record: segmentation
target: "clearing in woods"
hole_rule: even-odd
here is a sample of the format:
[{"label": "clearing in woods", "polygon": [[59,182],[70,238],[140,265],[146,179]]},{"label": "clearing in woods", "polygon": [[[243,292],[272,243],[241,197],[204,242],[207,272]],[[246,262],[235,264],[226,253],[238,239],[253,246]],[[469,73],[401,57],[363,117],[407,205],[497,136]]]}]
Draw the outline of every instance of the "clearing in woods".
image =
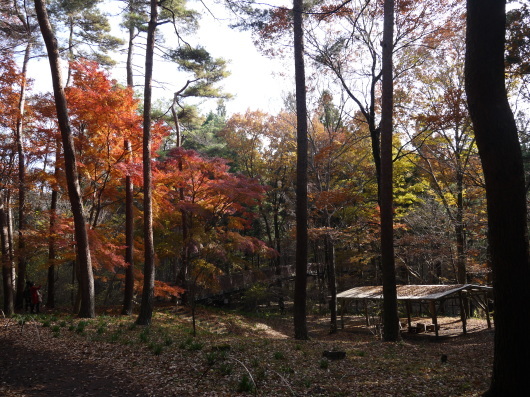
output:
[{"label": "clearing in woods", "polygon": [[[199,308],[197,318],[197,336],[192,337],[191,316],[186,309],[174,307],[157,308],[151,327],[135,326],[133,317],[118,316],[111,313],[89,320],[78,319],[58,312],[34,316],[18,316],[0,319],[0,395],[8,397],[23,396],[229,396],[239,395],[284,396],[478,396],[487,390],[491,373],[494,331],[487,329],[486,320],[470,319],[467,325],[468,335],[463,335],[459,318],[443,317],[439,319],[441,326],[440,337],[437,341],[432,333],[404,334],[403,341],[396,343],[385,343],[364,326],[364,319],[360,317],[346,317],[345,328],[336,334],[329,334],[328,318],[313,315],[309,320],[310,341],[294,341],[291,317],[277,313],[265,313],[249,316],[234,312]],[[323,356],[323,351],[346,351],[346,358],[339,360],[329,360]],[[416,318],[414,322],[430,322],[424,318]]]}]

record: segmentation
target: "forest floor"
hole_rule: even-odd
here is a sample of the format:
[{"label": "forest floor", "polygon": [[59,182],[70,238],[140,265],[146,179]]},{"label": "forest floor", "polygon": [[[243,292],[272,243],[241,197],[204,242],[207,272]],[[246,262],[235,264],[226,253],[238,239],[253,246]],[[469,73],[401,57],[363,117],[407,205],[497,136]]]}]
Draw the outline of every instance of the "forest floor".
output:
[{"label": "forest floor", "polygon": [[[310,316],[308,323],[310,341],[293,340],[293,328],[290,316],[272,312],[264,312],[248,316],[233,311],[199,308],[197,314],[197,335],[192,337],[192,321],[189,311],[175,306],[157,308],[150,328],[134,325],[135,317],[116,316],[111,312],[89,320],[78,319],[59,312],[50,312],[36,316],[18,315],[9,319],[0,319],[0,395],[8,397],[23,396],[125,396],[236,396],[240,395],[281,396],[479,396],[487,389],[492,368],[493,330],[487,329],[486,320],[470,319],[464,336],[459,318],[440,317],[440,336],[437,340],[433,333],[403,334],[403,341],[388,344],[364,326],[364,317],[345,316],[345,327],[334,334],[329,334],[329,319],[322,316]],[[323,351],[346,351],[345,359],[329,360],[323,356]],[[428,318],[415,318],[413,322],[430,323]]]}]

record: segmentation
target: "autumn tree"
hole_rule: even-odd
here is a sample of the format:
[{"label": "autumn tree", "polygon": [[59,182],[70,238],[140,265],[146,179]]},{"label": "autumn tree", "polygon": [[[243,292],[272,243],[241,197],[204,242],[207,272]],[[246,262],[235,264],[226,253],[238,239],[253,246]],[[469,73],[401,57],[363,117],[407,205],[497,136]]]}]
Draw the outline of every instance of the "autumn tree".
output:
[{"label": "autumn tree", "polygon": [[[194,151],[187,151],[181,148],[174,148],[157,165],[154,173],[155,193],[155,201],[157,208],[155,235],[160,259],[178,257],[183,246],[187,246],[189,254],[188,272],[186,282],[188,301],[191,307],[193,320],[195,323],[195,298],[197,288],[201,286],[215,291],[217,275],[231,273],[248,267],[247,256],[260,255],[267,257],[275,253],[262,242],[254,237],[246,235],[256,216],[252,209],[261,202],[264,190],[257,180],[229,172],[227,161],[219,158],[204,158]],[[187,242],[181,232],[181,222],[187,222]],[[181,215],[182,209],[186,214],[186,220]],[[185,185],[184,196],[181,189]]]},{"label": "autumn tree", "polygon": [[[215,85],[228,75],[226,68],[226,62],[222,59],[215,59],[202,47],[193,48],[187,45],[175,49],[169,53],[168,57],[178,65],[179,70],[187,74],[187,79],[184,83],[174,94],[171,110],[173,117],[173,123],[175,130],[175,147],[182,147],[182,135],[179,117],[179,112],[185,109],[183,101],[187,98],[215,98],[228,97]],[[182,220],[181,224],[182,232],[183,249],[181,255],[181,267],[177,277],[177,283],[186,289],[190,263],[190,248],[188,215],[183,208],[181,211]],[[180,187],[181,200],[185,195],[185,187]]]},{"label": "autumn tree", "polygon": [[62,139],[68,188],[71,207],[74,218],[77,255],[80,271],[80,279],[82,300],[79,317],[95,317],[94,284],[92,266],[85,218],[79,183],[75,151],[68,111],[59,62],[59,50],[57,44],[44,2],[40,0],[35,0],[35,7],[42,35],[47,49],[51,72],[58,119]]},{"label": "autumn tree", "polygon": [[23,52],[21,72],[22,80],[20,86],[18,105],[18,113],[14,130],[17,148],[18,166],[18,262],[17,268],[18,272],[15,307],[21,309],[23,302],[23,292],[26,279],[26,269],[27,265],[25,236],[27,232],[27,214],[26,201],[27,187],[26,174],[27,162],[26,158],[24,122],[26,105],[26,94],[28,87],[27,71],[30,60],[35,50],[39,45],[37,34],[38,26],[33,9],[27,6],[26,2],[14,1],[8,3],[4,2],[0,4],[0,11],[2,15],[1,30],[3,40],[10,46],[23,48]]},{"label": "autumn tree", "polygon": [[356,192],[352,169],[348,170],[349,166],[354,168],[356,163],[355,154],[357,146],[363,138],[358,133],[358,125],[346,123],[344,119],[344,109],[334,105],[332,96],[330,92],[324,91],[321,96],[315,114],[311,119],[309,134],[309,186],[310,228],[309,232],[312,241],[318,248],[322,247],[325,268],[324,273],[328,282],[328,286],[326,295],[330,296],[329,304],[330,312],[330,333],[337,332],[337,305],[336,256],[335,249],[337,245],[341,245],[346,225],[339,216],[345,208],[355,205],[358,200]]},{"label": "autumn tree", "polygon": [[530,342],[526,332],[530,316],[528,306],[524,303],[530,301],[530,272],[527,221],[527,209],[524,171],[516,124],[508,100],[505,82],[505,49],[506,5],[504,0],[489,0],[485,1],[467,0],[467,20],[465,73],[467,98],[485,178],[488,215],[488,236],[493,280],[496,329],[495,333],[493,373],[490,388],[485,395],[492,396],[520,395],[527,387],[527,373],[525,363],[530,354]]},{"label": "autumn tree", "polygon": [[143,169],[144,223],[143,229],[144,235],[144,279],[141,306],[139,315],[136,322],[141,325],[148,325],[151,323],[154,300],[155,270],[154,255],[153,226],[152,183],[151,149],[152,145],[151,127],[152,83],[155,40],[155,36],[158,20],[158,3],[154,0],[150,0],[150,18],[148,26],[145,61],[143,131],[142,158]]},{"label": "autumn tree", "polygon": [[261,184],[268,187],[265,193],[266,199],[259,205],[259,210],[266,234],[262,238],[267,240],[269,245],[277,251],[278,255],[273,258],[277,272],[280,273],[280,265],[286,263],[284,252],[285,245],[288,244],[287,238],[293,226],[293,207],[295,199],[294,193],[296,138],[296,119],[294,114],[286,112],[273,116],[257,111],[248,111],[243,114],[235,114],[230,117],[225,128],[221,133],[222,138],[226,140],[227,146],[236,155],[230,162],[231,170],[259,180]]},{"label": "autumn tree", "polygon": [[[358,113],[355,117],[362,119],[367,124],[372,142],[372,155],[379,184],[381,169],[381,109],[382,48],[383,32],[383,9],[380,3],[361,0],[339,6],[333,2],[319,6],[322,12],[316,12],[308,25],[307,44],[307,52],[317,69],[329,75],[334,84],[349,97]],[[401,78],[421,63],[422,55],[429,47],[436,46],[440,35],[452,25],[439,15],[448,15],[448,21],[452,11],[445,2],[417,2],[401,1],[396,3],[395,20],[395,39],[393,43],[394,60],[393,65],[393,79]]]},{"label": "autumn tree", "polygon": [[[124,294],[122,314],[127,315],[132,315],[134,288],[134,232],[135,228],[134,215],[134,185],[131,173],[127,172],[125,176],[125,250],[124,260],[126,264],[124,286]],[[134,72],[133,65],[135,42],[139,35],[145,28],[145,16],[143,12],[145,7],[145,3],[141,1],[131,0],[126,0],[122,26],[126,29],[128,34],[127,47],[126,70],[126,77],[127,87],[134,91]],[[124,141],[124,149],[127,162],[131,162],[134,154],[132,150],[131,143],[127,138]]]},{"label": "autumn tree", "polygon": [[507,14],[507,33],[506,58],[507,72],[510,76],[510,80],[518,80],[521,95],[526,101],[530,100],[530,90],[529,86],[530,76],[530,4],[522,2],[517,7],[513,7]]},{"label": "autumn tree", "polygon": [[[88,211],[88,221],[92,228],[96,228],[102,221],[102,213],[106,207],[117,201],[118,191],[122,186],[115,186],[124,169],[127,174],[127,167],[123,164],[130,158],[130,154],[123,144],[123,140],[127,139],[133,151],[139,151],[141,144],[139,138],[140,134],[141,118],[137,113],[138,101],[134,99],[132,89],[119,87],[95,62],[74,62],[71,68],[73,72],[73,83],[66,91],[70,105],[72,125],[74,130],[76,149],[78,157],[82,191]],[[157,136],[156,143],[157,148],[161,139]]]},{"label": "autumn tree", "polygon": [[9,251],[9,243],[8,222],[6,192],[2,189],[0,192],[0,235],[2,272],[3,282],[3,303],[4,301],[3,310],[4,314],[9,316],[14,314],[14,306],[13,283],[12,275],[13,275]]},{"label": "autumn tree", "polygon": [[429,179],[432,190],[443,207],[453,225],[453,231],[457,271],[454,277],[457,283],[464,284],[468,281],[466,266],[467,243],[472,239],[473,225],[469,223],[472,203],[479,204],[482,191],[482,174],[464,90],[463,45],[456,36],[451,45],[447,46],[443,52],[426,61],[427,72],[418,73],[417,81],[422,85],[415,97],[417,101],[416,132],[412,140],[419,156],[418,160],[411,159]]},{"label": "autumn tree", "polygon": [[385,341],[394,341],[399,340],[399,319],[397,307],[396,281],[394,260],[393,183],[393,168],[392,164],[393,158],[392,149],[393,113],[394,109],[393,100],[393,60],[394,4],[394,0],[384,0],[384,15],[382,66],[381,137],[381,176],[380,180],[381,242],[382,270],[383,278],[383,321],[384,329],[383,336]]},{"label": "autumn tree", "polygon": [[18,118],[17,105],[18,99],[17,90],[21,81],[21,76],[17,69],[10,52],[2,51],[3,56],[0,62],[0,96],[1,100],[0,105],[0,135],[2,143],[0,147],[0,221],[1,255],[4,300],[4,311],[6,315],[14,314],[14,286],[11,249],[12,243],[9,230],[10,216],[10,197],[15,184],[15,154],[16,140],[10,136]]},{"label": "autumn tree", "polygon": [[296,99],[297,131],[296,201],[296,270],[294,304],[294,323],[296,339],[308,339],[307,321],[306,317],[307,275],[308,241],[307,208],[308,203],[307,194],[307,151],[308,147],[307,138],[308,131],[307,122],[307,110],[304,53],[303,15],[304,7],[302,0],[293,0],[293,29]]}]

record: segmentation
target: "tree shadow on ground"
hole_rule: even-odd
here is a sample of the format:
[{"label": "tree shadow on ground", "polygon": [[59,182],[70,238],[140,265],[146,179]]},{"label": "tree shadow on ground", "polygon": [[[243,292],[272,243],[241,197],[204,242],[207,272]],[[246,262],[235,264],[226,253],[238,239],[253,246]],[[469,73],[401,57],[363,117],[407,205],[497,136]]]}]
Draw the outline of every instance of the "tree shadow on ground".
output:
[{"label": "tree shadow on ground", "polygon": [[67,397],[87,395],[91,396],[124,397],[135,396],[146,397],[150,394],[130,385],[131,380],[126,374],[116,372],[108,367],[81,361],[75,361],[58,356],[56,352],[51,352],[38,346],[39,341],[35,340],[35,348],[29,348],[5,337],[0,339],[0,396],[46,396]]}]

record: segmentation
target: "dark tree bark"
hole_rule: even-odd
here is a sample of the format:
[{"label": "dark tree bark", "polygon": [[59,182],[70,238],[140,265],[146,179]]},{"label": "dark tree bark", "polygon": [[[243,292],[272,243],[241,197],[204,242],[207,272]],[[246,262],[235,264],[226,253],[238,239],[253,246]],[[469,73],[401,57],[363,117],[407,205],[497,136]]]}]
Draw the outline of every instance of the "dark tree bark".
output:
[{"label": "dark tree bark", "polygon": [[334,243],[331,236],[326,236],[324,240],[324,249],[326,268],[328,279],[328,289],[330,296],[329,306],[330,310],[330,333],[336,333],[338,329],[337,314],[337,288],[336,277],[335,254],[335,250]]},{"label": "dark tree bark", "polygon": [[46,307],[55,308],[55,272],[56,250],[56,243],[55,238],[57,219],[57,207],[59,196],[59,187],[57,183],[59,176],[59,166],[57,162],[61,152],[61,141],[58,137],[56,140],[56,149],[55,154],[56,162],[54,170],[54,175],[55,181],[52,190],[50,208],[50,218],[49,229],[50,235],[48,243],[48,258],[49,266],[48,270],[47,293],[47,300]]},{"label": "dark tree bark", "polygon": [[25,154],[23,142],[23,126],[26,98],[27,76],[27,69],[30,57],[32,45],[28,41],[24,56],[22,70],[22,83],[20,88],[19,107],[19,112],[16,123],[16,140],[18,159],[19,195],[19,203],[18,214],[19,218],[18,243],[18,268],[17,289],[15,307],[19,310],[23,305],[23,296],[25,284],[27,262],[25,250],[26,250],[25,236],[24,232],[26,227],[26,167]]},{"label": "dark tree bark", "polygon": [[457,254],[457,283],[464,284],[467,282],[467,276],[465,252],[465,236],[464,213],[464,171],[461,165],[460,154],[457,153],[457,212],[455,218],[455,230]]},{"label": "dark tree bark", "polygon": [[[54,237],[57,219],[57,214],[58,188],[54,187],[52,191],[50,210],[50,224],[49,222],[50,237],[48,243],[48,258],[49,262],[47,284],[47,300],[46,307],[55,308],[55,264],[56,258],[55,239]],[[56,166],[56,174],[58,168]]]},{"label": "dark tree bark", "polygon": [[515,121],[507,99],[504,63],[506,10],[504,0],[467,0],[467,26],[465,74],[468,103],[485,178],[488,215],[488,237],[491,260],[495,303],[495,332],[493,373],[488,396],[523,396],[528,388],[527,360],[530,355],[530,339],[527,332],[530,327],[530,310],[528,304],[530,300],[530,274],[525,183],[521,150]]},{"label": "dark tree bark", "polygon": [[146,47],[144,99],[143,145],[143,176],[144,184],[143,188],[144,200],[144,280],[141,305],[139,316],[136,323],[140,325],[149,325],[151,322],[153,309],[155,276],[154,257],[153,224],[152,192],[151,141],[151,108],[152,86],[153,64],[155,41],[155,33],[157,25],[158,13],[158,4],[156,0],[150,0],[151,8]]},{"label": "dark tree bark", "polygon": [[296,269],[294,299],[294,317],[295,339],[308,339],[306,302],[307,290],[308,228],[307,223],[308,219],[307,208],[307,170],[308,166],[307,155],[308,148],[307,135],[307,113],[304,56],[303,31],[303,0],[293,0],[294,57],[295,65],[297,123],[297,154],[296,199]]},{"label": "dark tree bark", "polygon": [[[125,261],[127,265],[125,271],[124,294],[122,313],[124,315],[131,315],[133,307],[134,285],[134,197],[134,186],[130,175],[126,175],[125,180],[125,242],[126,246],[125,253]],[[127,59],[126,64],[127,82],[127,86],[133,89],[134,85],[132,61],[133,55],[135,32],[134,24],[129,24],[129,35]],[[127,138],[124,142],[124,149],[126,153],[128,161],[131,159],[132,155],[131,143]],[[130,4],[130,11],[134,11],[132,4]]]},{"label": "dark tree bark", "polygon": [[4,303],[3,308],[4,315],[11,316],[14,312],[14,304],[12,270],[9,252],[8,221],[3,194],[0,197],[0,247],[2,268],[3,286],[3,299]]},{"label": "dark tree bark", "polygon": [[381,245],[383,292],[384,297],[383,306],[383,322],[384,328],[383,337],[385,341],[395,341],[400,339],[397,305],[396,280],[394,257],[393,226],[393,170],[392,151],[393,95],[393,70],[392,61],[394,17],[394,0],[384,0],[384,21],[382,59],[382,99],[381,122],[381,175],[380,206],[381,228]]},{"label": "dark tree bark", "polygon": [[[181,209],[181,221],[182,249],[180,257],[180,268],[176,275],[176,285],[187,291],[189,286],[190,268],[190,251],[189,246],[190,242],[189,223],[188,219],[189,219],[188,211]],[[178,115],[177,107],[178,93],[175,93],[173,102],[171,108],[176,133],[175,146],[179,149],[182,145],[182,137]],[[184,187],[179,187],[179,198],[182,203],[184,203],[185,197],[185,192]],[[181,295],[183,305],[189,303],[188,293],[186,292]],[[178,168],[181,173],[183,170],[183,166],[182,159],[179,157],[178,164]],[[191,302],[193,308],[194,308],[194,302]]]},{"label": "dark tree bark", "polygon": [[60,65],[60,60],[57,42],[51,26],[43,0],[35,0],[35,7],[43,39],[46,45],[49,60],[59,126],[62,140],[65,164],[65,170],[69,197],[74,220],[76,247],[76,256],[80,271],[81,305],[78,316],[89,318],[95,317],[94,283],[88,237],[78,176],[73,138],[68,113],[66,99],[63,86]]},{"label": "dark tree bark", "polygon": [[[131,176],[127,175],[125,179],[125,191],[126,195],[125,200],[125,242],[126,246],[125,253],[125,261],[127,265],[125,272],[125,280],[124,297],[122,313],[124,315],[131,315],[133,306],[134,284],[134,226],[133,189],[133,184]],[[125,139],[124,147],[128,157],[131,158],[131,145],[129,141]]]}]

